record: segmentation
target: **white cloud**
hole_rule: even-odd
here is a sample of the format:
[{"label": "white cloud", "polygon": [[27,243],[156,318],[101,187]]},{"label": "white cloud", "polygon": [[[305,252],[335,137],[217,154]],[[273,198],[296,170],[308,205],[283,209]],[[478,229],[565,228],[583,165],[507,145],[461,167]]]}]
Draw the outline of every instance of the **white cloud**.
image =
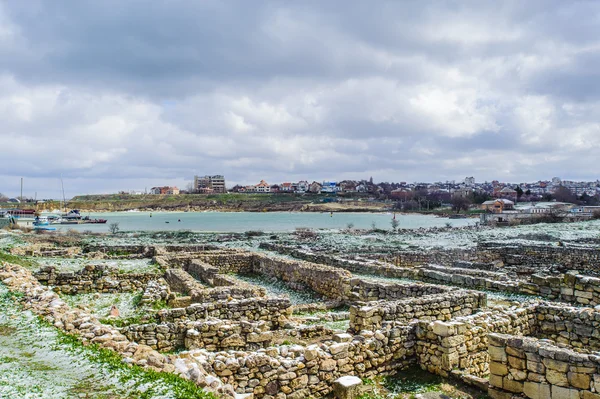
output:
[{"label": "white cloud", "polygon": [[[231,182],[249,183],[265,177],[268,181],[331,178],[363,178],[373,174],[376,180],[434,180],[475,175],[477,179],[540,179],[567,171],[592,178],[599,174],[595,152],[600,144],[599,103],[594,71],[598,69],[598,40],[589,37],[600,10],[598,5],[530,3],[526,8],[517,3],[490,6],[483,3],[456,9],[440,4],[389,2],[380,9],[332,3],[239,4],[196,4],[180,10],[172,7],[141,10],[133,20],[117,0],[105,8],[83,2],[67,9],[47,10],[44,1],[31,8],[11,2],[0,5],[0,141],[20,144],[0,160],[0,168],[5,176],[22,176],[38,181],[63,173],[81,192],[138,188],[130,185],[175,182],[180,185],[196,173],[224,173]],[[578,16],[577,22],[564,27],[564,15]],[[156,21],[164,21],[161,30],[154,29]],[[60,18],[67,18],[74,23],[64,25]]]}]

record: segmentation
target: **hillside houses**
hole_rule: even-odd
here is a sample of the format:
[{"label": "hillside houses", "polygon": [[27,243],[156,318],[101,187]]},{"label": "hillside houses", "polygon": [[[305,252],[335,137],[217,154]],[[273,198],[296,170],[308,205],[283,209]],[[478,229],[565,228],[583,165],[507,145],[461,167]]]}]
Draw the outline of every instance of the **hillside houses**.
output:
[{"label": "hillside houses", "polygon": [[180,194],[180,190],[176,186],[170,187],[172,186],[163,186],[161,187],[152,187],[150,190],[150,194],[161,195],[178,195]]}]

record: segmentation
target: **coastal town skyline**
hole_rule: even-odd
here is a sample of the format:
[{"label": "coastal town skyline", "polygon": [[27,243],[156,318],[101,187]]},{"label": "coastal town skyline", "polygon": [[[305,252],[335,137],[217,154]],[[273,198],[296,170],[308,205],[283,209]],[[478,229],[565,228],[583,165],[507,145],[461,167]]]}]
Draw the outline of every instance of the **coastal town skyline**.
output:
[{"label": "coastal town skyline", "polygon": [[[577,180],[565,179],[555,176],[551,178],[525,182],[512,182],[495,179],[489,180],[483,180],[477,179],[473,176],[467,176],[461,179],[451,180],[407,181],[402,180],[380,181],[372,177],[359,179],[323,179],[319,180],[302,178],[298,180],[288,179],[281,181],[272,181],[268,182],[264,179],[250,184],[244,184],[227,180],[225,175],[201,176],[195,175],[193,179],[184,180],[183,184],[173,184],[173,180],[162,180],[163,184],[156,184],[140,188],[124,188],[113,191],[97,192],[76,192],[68,195],[60,189],[57,195],[44,195],[27,187],[23,191],[11,192],[0,187],[0,197],[9,198],[42,199],[55,200],[70,199],[75,196],[82,195],[101,195],[114,194],[147,195],[160,194],[165,195],[198,194],[245,193],[272,194],[335,193],[380,193],[390,195],[393,199],[393,190],[414,192],[425,189],[429,194],[445,191],[451,194],[465,190],[475,193],[484,193],[490,195],[504,188],[529,190],[534,197],[541,197],[546,194],[552,194],[558,187],[564,187],[577,197],[584,194],[590,197],[600,197],[600,179],[592,180]],[[219,178],[218,185],[214,185],[209,181],[200,184],[199,179],[207,179],[212,178]]]}]

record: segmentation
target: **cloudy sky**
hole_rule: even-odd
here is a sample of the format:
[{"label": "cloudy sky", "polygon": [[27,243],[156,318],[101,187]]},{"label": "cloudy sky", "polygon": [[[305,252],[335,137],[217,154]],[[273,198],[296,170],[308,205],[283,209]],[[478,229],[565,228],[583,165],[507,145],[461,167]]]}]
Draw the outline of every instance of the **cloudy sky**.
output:
[{"label": "cloudy sky", "polygon": [[600,175],[600,1],[415,1],[303,0],[299,1],[221,0],[76,0],[0,0],[0,192],[17,196],[20,177],[25,177],[25,194],[59,198],[61,173],[67,194],[110,192],[173,184],[184,187],[194,174],[225,174],[229,184],[296,180],[359,179],[373,177],[375,181],[414,181],[459,180],[472,175],[478,180],[533,181],[554,177],[596,180]]}]

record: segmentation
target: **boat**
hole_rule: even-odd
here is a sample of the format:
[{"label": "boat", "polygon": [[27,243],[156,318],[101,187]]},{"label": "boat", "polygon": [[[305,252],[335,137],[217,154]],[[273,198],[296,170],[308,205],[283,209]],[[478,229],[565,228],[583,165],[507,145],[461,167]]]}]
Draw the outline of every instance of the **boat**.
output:
[{"label": "boat", "polygon": [[56,215],[49,215],[48,217],[47,215],[47,219],[49,223],[50,224],[60,224],[61,220],[60,216]]},{"label": "boat", "polygon": [[35,226],[45,226],[49,225],[49,222],[48,217],[44,216],[36,216],[34,221],[33,224]]},{"label": "boat", "polygon": [[73,209],[67,213],[62,215],[62,218],[68,220],[80,220],[83,218],[82,217],[79,210],[77,209]]}]

